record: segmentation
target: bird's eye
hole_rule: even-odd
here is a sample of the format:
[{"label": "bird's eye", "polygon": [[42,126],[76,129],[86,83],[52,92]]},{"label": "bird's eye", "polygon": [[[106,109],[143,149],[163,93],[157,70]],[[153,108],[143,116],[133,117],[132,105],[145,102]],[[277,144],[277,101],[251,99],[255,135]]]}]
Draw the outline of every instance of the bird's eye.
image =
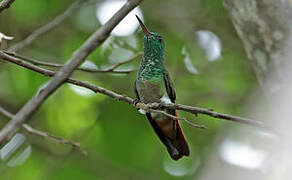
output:
[{"label": "bird's eye", "polygon": [[162,37],[161,36],[157,36],[158,41],[161,43],[162,41]]}]

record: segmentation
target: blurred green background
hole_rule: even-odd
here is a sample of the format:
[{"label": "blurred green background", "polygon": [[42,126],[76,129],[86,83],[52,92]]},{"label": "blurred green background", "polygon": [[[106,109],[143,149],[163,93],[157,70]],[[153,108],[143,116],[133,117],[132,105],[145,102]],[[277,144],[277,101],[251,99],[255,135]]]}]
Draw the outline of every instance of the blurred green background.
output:
[{"label": "blurred green background", "polygon": [[[72,149],[69,145],[58,144],[20,130],[26,137],[24,147],[31,147],[29,157],[17,165],[8,165],[12,157],[17,157],[21,150],[13,155],[7,160],[0,159],[0,179],[27,179],[31,180],[38,179],[84,179],[196,179],[204,165],[205,161],[213,147],[213,143],[218,133],[232,123],[214,119],[204,116],[195,117],[183,112],[179,112],[180,116],[207,126],[209,130],[199,130],[182,123],[183,128],[191,150],[191,156],[178,162],[172,161],[163,146],[154,133],[145,117],[139,113],[134,107],[123,102],[118,102],[101,94],[97,94],[65,84],[49,97],[29,122],[32,127],[79,142],[88,153],[86,157],[77,150]],[[217,111],[242,116],[243,108],[242,104],[251,91],[257,84],[255,76],[248,62],[240,42],[226,12],[222,6],[222,0],[204,0],[174,0],[162,1],[148,0],[139,5],[144,17],[144,22],[151,31],[158,32],[163,36],[166,48],[166,65],[172,77],[176,90],[178,103],[215,109]],[[39,37],[30,45],[20,50],[19,54],[45,61],[64,63],[81,44],[97,29],[101,26],[96,14],[100,5],[106,1],[89,1],[53,30]],[[0,32],[15,38],[9,45],[22,40],[39,27],[49,22],[56,16],[64,11],[73,1],[69,0],[29,0],[25,1],[15,1],[11,8],[0,13]],[[49,78],[10,63],[0,63],[0,104],[15,114]],[[142,34],[138,28],[129,36],[112,36],[100,47],[86,59],[100,68],[104,68],[121,61],[125,60],[132,55],[143,50],[142,41]],[[134,97],[133,86],[137,70],[129,74],[95,74],[80,72],[75,72],[74,77],[115,91],[124,94]],[[222,44],[222,53],[220,58],[215,61],[209,61],[197,43],[195,32],[199,30],[209,30],[218,36]],[[184,61],[187,55],[198,72],[197,74],[189,72]],[[121,67],[121,69],[137,69],[140,62],[140,57],[134,61]],[[10,120],[0,114],[0,128]]]}]

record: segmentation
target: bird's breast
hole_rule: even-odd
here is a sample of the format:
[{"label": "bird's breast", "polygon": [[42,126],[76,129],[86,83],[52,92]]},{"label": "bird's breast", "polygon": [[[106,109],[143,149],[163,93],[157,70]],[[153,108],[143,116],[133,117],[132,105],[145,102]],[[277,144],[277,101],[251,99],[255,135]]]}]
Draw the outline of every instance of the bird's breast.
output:
[{"label": "bird's breast", "polygon": [[160,100],[164,94],[164,89],[163,91],[162,83],[160,80],[152,81],[145,80],[141,80],[136,82],[136,86],[140,99],[143,103],[153,103],[155,102],[160,103]]}]

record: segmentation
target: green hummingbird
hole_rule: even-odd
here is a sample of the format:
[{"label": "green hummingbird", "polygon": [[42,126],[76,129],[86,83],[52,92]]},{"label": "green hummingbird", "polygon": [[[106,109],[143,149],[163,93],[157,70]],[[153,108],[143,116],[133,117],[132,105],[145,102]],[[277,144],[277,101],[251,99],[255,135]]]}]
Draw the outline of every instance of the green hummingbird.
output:
[{"label": "green hummingbird", "polygon": [[[135,90],[137,101],[144,103],[175,103],[176,98],[176,94],[171,80],[169,74],[164,65],[164,45],[162,37],[158,33],[150,32],[149,31],[137,15],[136,16],[144,33],[144,52],[137,76],[135,83]],[[157,135],[161,141],[166,147],[172,159],[177,160],[184,156],[189,156],[189,148],[182,131],[180,125],[178,121],[171,118],[160,113],[148,113],[147,111],[146,116]],[[176,110],[164,110],[168,113],[172,115],[177,116]]]}]

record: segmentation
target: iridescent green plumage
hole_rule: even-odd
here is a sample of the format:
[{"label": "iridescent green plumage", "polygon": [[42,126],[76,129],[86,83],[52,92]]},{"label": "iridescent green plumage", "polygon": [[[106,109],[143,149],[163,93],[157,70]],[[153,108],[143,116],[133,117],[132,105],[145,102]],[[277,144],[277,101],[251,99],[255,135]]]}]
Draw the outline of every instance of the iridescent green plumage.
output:
[{"label": "iridescent green plumage", "polygon": [[[144,103],[151,103],[155,102],[162,103],[165,99],[170,102],[175,103],[176,96],[175,91],[171,82],[169,74],[164,65],[164,44],[162,38],[159,34],[149,32],[141,20],[137,17],[144,32],[144,52],[141,63],[135,83],[135,90],[137,97],[137,99]],[[174,160],[179,160],[183,155],[189,156],[189,149],[182,132],[179,123],[175,120],[171,119],[165,115],[154,113],[146,113],[146,115],[153,128],[160,139],[167,148],[170,155]],[[166,112],[175,116],[176,116],[176,110],[167,110]]]},{"label": "iridescent green plumage", "polygon": [[161,36],[156,33],[152,33],[154,34],[150,36],[144,36],[144,53],[142,59],[142,60],[138,74],[138,78],[148,79],[149,80],[155,78],[162,78],[162,74],[163,74],[165,70],[163,62],[164,60],[164,44],[163,44]]}]

